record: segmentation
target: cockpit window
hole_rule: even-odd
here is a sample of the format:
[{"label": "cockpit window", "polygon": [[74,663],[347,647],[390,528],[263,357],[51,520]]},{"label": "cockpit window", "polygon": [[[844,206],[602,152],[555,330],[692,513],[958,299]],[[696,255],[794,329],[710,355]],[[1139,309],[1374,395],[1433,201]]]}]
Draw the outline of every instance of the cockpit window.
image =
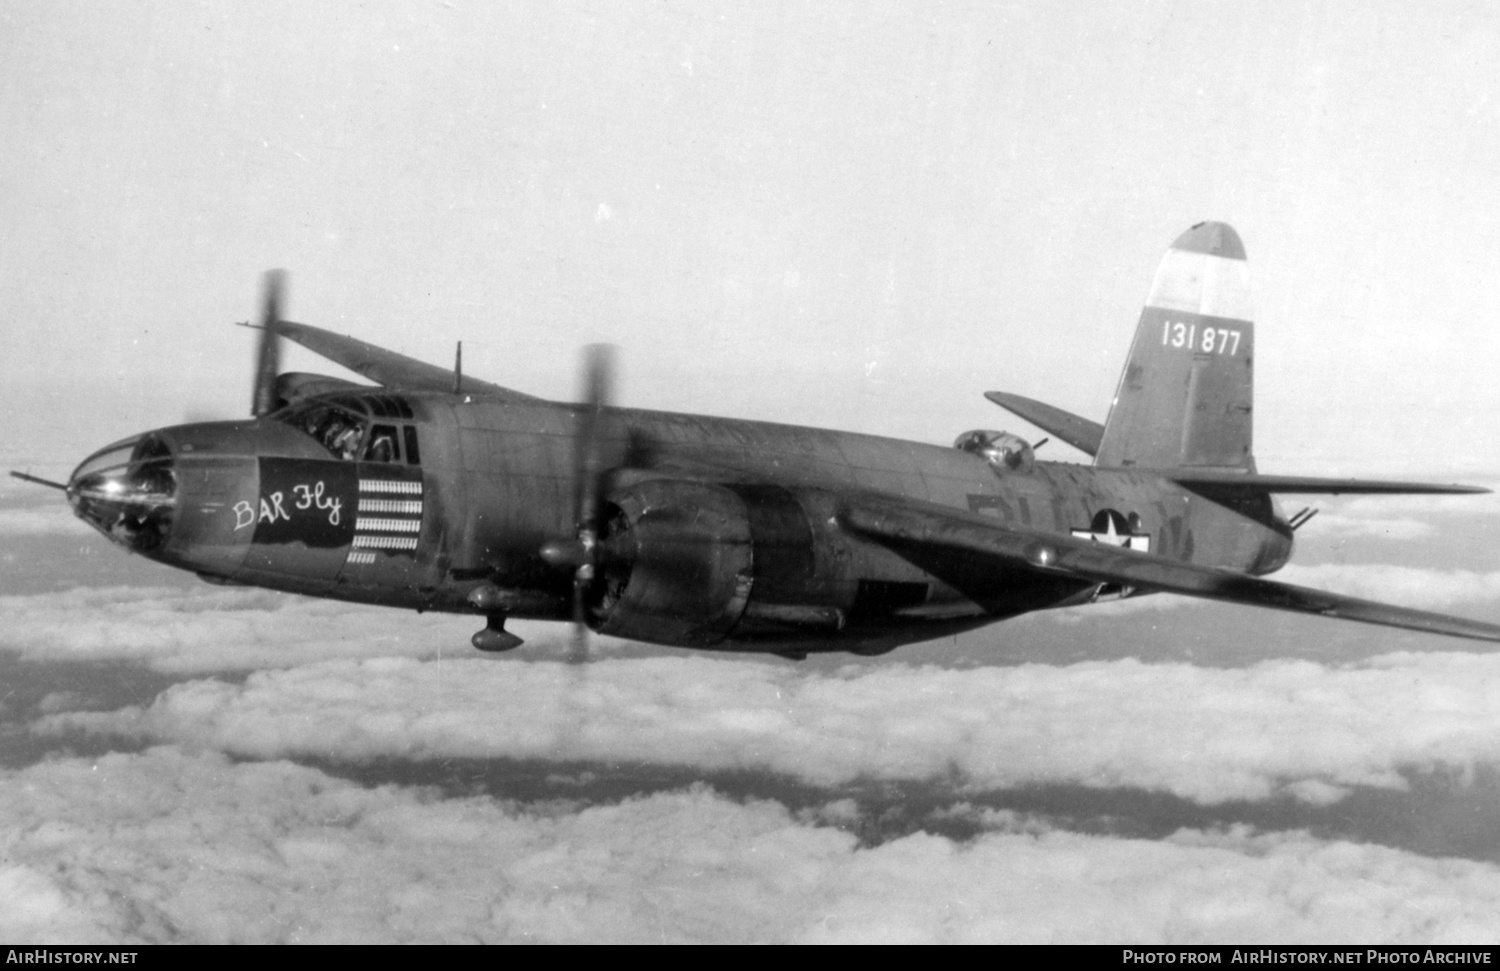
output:
[{"label": "cockpit window", "polygon": [[[289,406],[271,416],[275,420],[302,431],[317,440],[338,459],[394,463],[402,462],[404,445],[407,464],[420,464],[415,427],[408,425],[373,423],[363,410],[377,400],[376,396],[329,395]],[[381,402],[376,418],[394,414],[411,415],[411,410],[404,400],[390,396],[377,396]]]},{"label": "cockpit window", "polygon": [[313,402],[287,409],[277,415],[277,419],[312,436],[337,458],[351,460],[359,457],[361,446],[364,440],[367,422],[365,418],[337,405],[323,402]]}]

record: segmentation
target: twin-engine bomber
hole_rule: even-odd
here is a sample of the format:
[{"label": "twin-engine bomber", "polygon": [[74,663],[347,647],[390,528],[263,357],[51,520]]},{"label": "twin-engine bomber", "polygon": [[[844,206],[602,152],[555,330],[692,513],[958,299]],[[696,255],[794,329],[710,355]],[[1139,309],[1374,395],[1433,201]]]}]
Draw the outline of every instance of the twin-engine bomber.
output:
[{"label": "twin-engine bomber", "polygon": [[[483,616],[474,647],[499,652],[522,644],[504,625],[509,617],[568,621],[600,633],[663,645],[784,655],[841,650],[869,656],[1034,611],[1163,592],[1498,642],[1500,626],[1378,603],[1262,579],[1286,563],[1308,510],[1286,518],[1273,497],[1285,493],[1478,493],[1478,488],[1260,474],[1252,455],[1253,328],[1246,254],[1233,228],[1201,222],[1175,240],[1157,272],[1105,424],[1018,395],[991,391],[989,399],[1094,458],[1091,466],[1037,460],[1034,445],[1013,434],[976,429],[944,447],[814,428],[620,408],[610,403],[610,355],[600,346],[588,354],[582,404],[545,401],[410,358],[281,317],[283,276],[267,274],[251,420],[174,425],[110,445],[84,460],[65,485],[12,473],[63,490],[77,515],[125,549],[218,583],[243,584],[354,602]],[[373,381],[376,387],[308,373],[278,373],[283,337]]]}]

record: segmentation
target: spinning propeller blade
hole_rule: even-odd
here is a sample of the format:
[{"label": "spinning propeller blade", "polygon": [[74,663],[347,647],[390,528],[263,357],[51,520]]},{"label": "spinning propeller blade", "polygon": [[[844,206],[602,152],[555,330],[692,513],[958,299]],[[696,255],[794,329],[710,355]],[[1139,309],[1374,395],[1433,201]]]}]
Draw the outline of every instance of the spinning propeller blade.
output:
[{"label": "spinning propeller blade", "polygon": [[271,270],[265,274],[263,288],[263,310],[260,325],[260,334],[255,371],[251,415],[256,418],[277,409],[276,381],[280,367],[280,336],[281,308],[286,276],[283,270]]},{"label": "spinning propeller blade", "polygon": [[603,500],[609,470],[605,454],[605,409],[611,405],[614,367],[612,345],[594,344],[585,348],[583,409],[575,449],[574,480],[576,539],[576,566],[574,575],[573,606],[574,628],[568,658],[571,664],[587,661],[588,602],[600,565],[599,535],[602,524]]}]

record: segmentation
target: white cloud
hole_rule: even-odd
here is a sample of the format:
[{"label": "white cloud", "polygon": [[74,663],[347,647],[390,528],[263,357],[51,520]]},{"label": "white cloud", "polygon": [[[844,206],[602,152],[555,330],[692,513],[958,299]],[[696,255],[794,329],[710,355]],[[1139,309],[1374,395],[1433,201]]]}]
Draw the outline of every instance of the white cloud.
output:
[{"label": "white cloud", "polygon": [[146,708],[51,714],[37,723],[42,732],[86,731],[205,746],[256,758],[317,756],[356,761],[382,757],[423,760],[450,757],[625,761],[695,767],[705,771],[768,770],[829,787],[863,779],[958,779],[977,790],[1057,783],[1160,791],[1205,804],[1287,795],[1319,804],[1339,798],[1350,786],[1405,787],[1404,770],[1500,763],[1500,656],[1396,655],[1337,669],[1302,661],[1273,661],[1233,670],[1124,661],[971,669],[853,665],[833,675],[808,673],[783,664],[689,657],[599,661],[584,668],[537,662],[341,660],[253,674],[241,684],[197,680],[172,686]]},{"label": "white cloud", "polygon": [[381,655],[438,656],[447,653],[473,654],[467,638],[477,626],[473,619],[348,605],[252,589],[212,587],[205,585],[183,589],[130,587],[81,588],[59,593],[0,597],[0,649],[34,662],[128,660],[170,672],[230,671],[295,665],[319,658]]},{"label": "white cloud", "polygon": [[58,535],[81,536],[94,535],[93,530],[73,514],[71,509],[65,505],[56,504],[46,506],[11,508],[0,509],[0,536],[29,536]]},{"label": "white cloud", "polygon": [[[828,904],[806,939],[833,941],[967,941],[1203,944],[1228,940],[1262,943],[1484,941],[1494,938],[1493,922],[1478,901],[1493,894],[1494,868],[1460,861],[1429,860],[1375,847],[1317,841],[1299,833],[1260,837],[1244,833],[1182,832],[1164,842],[1100,838],[1054,832],[986,836],[963,848],[935,836],[916,835],[859,855],[827,894]],[[1423,928],[1422,913],[1433,919]]]},{"label": "white cloud", "polygon": [[[1344,516],[1377,522],[1383,520],[1413,518],[1426,520],[1434,517],[1471,519],[1500,516],[1500,491],[1487,494],[1452,495],[1372,495],[1331,498],[1309,504],[1324,506],[1330,511]],[[1493,489],[1500,489],[1500,481],[1471,480],[1464,483]]]},{"label": "white cloud", "polygon": [[1316,532],[1341,537],[1365,537],[1398,541],[1409,541],[1427,538],[1435,533],[1434,527],[1429,523],[1418,519],[1406,517],[1382,518],[1370,518],[1329,512],[1317,516],[1312,522],[1316,524]]},{"label": "white cloud", "polygon": [[1364,941],[1406,943],[1495,941],[1500,868],[1471,861],[1432,859],[1378,846],[1321,841],[1302,834],[1183,831],[1163,842],[1078,835],[996,813],[993,830],[965,844],[922,833],[866,848],[845,831],[798,819],[775,802],[735,802],[702,787],[581,809],[527,808],[480,797],[440,800],[427,791],[388,786],[368,789],[289,762],[243,763],[166,748],[138,754],[52,761],[0,775],[0,937],[39,943],[262,942],[1057,941],[1155,943]]},{"label": "white cloud", "polygon": [[1500,604],[1500,572],[1430,569],[1387,564],[1340,564],[1300,565],[1292,564],[1281,571],[1273,578],[1282,581],[1400,605],[1428,609],[1445,609],[1460,603],[1479,603]]}]

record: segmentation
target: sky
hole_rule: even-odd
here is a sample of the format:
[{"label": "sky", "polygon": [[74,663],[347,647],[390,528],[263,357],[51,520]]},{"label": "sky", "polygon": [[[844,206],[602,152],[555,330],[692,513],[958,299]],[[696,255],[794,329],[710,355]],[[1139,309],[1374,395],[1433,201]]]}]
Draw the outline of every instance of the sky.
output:
[{"label": "sky", "polygon": [[[1484,4],[470,4],[81,4],[0,3],[0,377],[15,407],[0,463],[59,479],[97,446],[148,427],[249,411],[251,336],[230,324],[253,316],[263,269],[291,271],[288,316],[442,364],[463,339],[466,372],[545,397],[574,394],[580,344],[617,342],[621,404],[786,421],[945,443],[975,426],[1041,434],[992,408],[982,391],[1012,390],[1102,421],[1158,259],[1175,236],[1203,218],[1231,222],[1246,242],[1258,308],[1256,454],[1263,471],[1500,483],[1493,434],[1500,267],[1500,15]],[[876,659],[728,657],[595,639],[592,665],[563,665],[565,629],[517,624],[528,646],[494,659],[467,647],[474,622],[209,586],[108,547],[47,491],[6,478],[0,498],[0,938],[35,941],[689,941],[1492,942],[1500,937],[1500,659],[1461,641],[1162,597],[1030,617]],[[1491,497],[1320,499],[1285,580],[1500,623],[1500,500]],[[299,351],[289,368],[338,371]],[[1041,458],[1081,457],[1055,442]]]}]

